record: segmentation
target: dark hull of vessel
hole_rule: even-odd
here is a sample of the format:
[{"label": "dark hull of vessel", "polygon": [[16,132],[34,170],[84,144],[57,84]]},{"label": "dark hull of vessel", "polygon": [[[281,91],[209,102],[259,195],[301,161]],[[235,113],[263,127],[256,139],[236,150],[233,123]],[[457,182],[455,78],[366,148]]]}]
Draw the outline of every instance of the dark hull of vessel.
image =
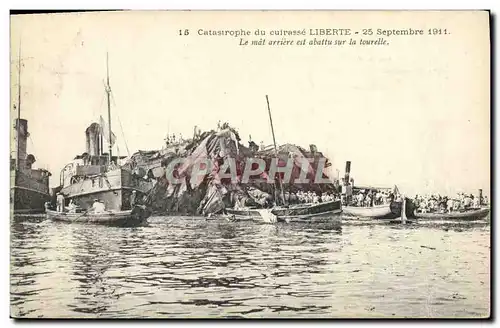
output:
[{"label": "dark hull of vessel", "polygon": [[15,186],[11,188],[11,203],[13,207],[14,214],[32,214],[43,213],[45,209],[44,206],[45,203],[50,201],[50,196],[49,194],[23,187]]},{"label": "dark hull of vessel", "polygon": [[96,224],[123,226],[129,226],[143,224],[150,215],[150,212],[140,207],[135,207],[135,209],[123,211],[112,211],[101,213],[94,213],[88,212],[78,213],[58,212],[47,208],[46,213],[47,218],[56,221],[61,221],[73,223]]},{"label": "dark hull of vessel", "polygon": [[[310,223],[315,222],[325,222],[337,220],[341,219],[334,216],[341,213],[341,205],[340,201],[333,201],[316,204],[308,204],[292,205],[288,207],[275,207],[269,210],[272,215],[276,216],[277,222],[306,222]],[[226,209],[227,214],[234,217],[235,220],[242,221],[253,221],[267,223],[262,214],[263,210],[247,208],[249,209]]]},{"label": "dark hull of vessel", "polygon": [[50,201],[50,195],[49,182],[50,172],[44,169],[33,168],[33,164],[36,160],[33,154],[27,154],[27,139],[30,135],[28,131],[28,121],[20,118],[20,111],[18,111],[18,116],[14,124],[15,133],[14,138],[15,145],[12,149],[10,160],[10,197],[11,209],[14,214],[30,214],[43,213],[45,202]]},{"label": "dark hull of vessel", "polygon": [[472,210],[468,211],[451,213],[415,213],[415,217],[421,220],[452,220],[469,221],[480,220],[486,217],[490,212],[490,208],[482,208],[480,209]]}]

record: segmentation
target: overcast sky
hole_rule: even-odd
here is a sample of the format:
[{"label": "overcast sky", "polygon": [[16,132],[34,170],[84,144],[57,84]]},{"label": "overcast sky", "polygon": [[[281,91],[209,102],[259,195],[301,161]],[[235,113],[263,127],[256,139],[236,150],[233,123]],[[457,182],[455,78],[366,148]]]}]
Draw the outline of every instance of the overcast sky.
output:
[{"label": "overcast sky", "polygon": [[[447,16],[442,14],[388,13],[361,18],[360,13],[247,13],[213,12],[179,13],[130,12],[118,13],[15,16],[11,18],[12,100],[17,100],[17,59],[21,37],[23,62],[22,89],[22,117],[28,119],[32,142],[28,142],[29,152],[36,155],[38,167],[49,168],[53,174],[51,186],[57,185],[61,168],[76,155],[85,151],[85,128],[102,115],[107,118],[103,81],[106,75],[106,52],[109,53],[110,82],[114,94],[113,129],[119,140],[120,154],[126,154],[120,121],[131,152],[161,148],[166,131],[191,136],[194,124],[204,129],[215,128],[218,120],[226,121],[238,129],[245,145],[250,134],[255,142],[272,143],[265,97],[269,95],[277,142],[298,144],[306,148],[313,142],[343,173],[346,159],[352,161],[352,173],[357,184],[389,186],[396,184],[408,194],[431,192],[454,193],[458,191],[475,192],[482,187],[489,195],[490,173],[489,61],[488,13],[457,13]],[[405,28],[411,26],[425,28],[443,26],[453,34],[445,36],[393,37],[389,46],[371,47],[242,47],[238,38],[197,36],[197,29],[224,29],[332,28],[339,27],[358,29],[368,27]],[[179,29],[190,29],[190,36],[179,36]]]}]

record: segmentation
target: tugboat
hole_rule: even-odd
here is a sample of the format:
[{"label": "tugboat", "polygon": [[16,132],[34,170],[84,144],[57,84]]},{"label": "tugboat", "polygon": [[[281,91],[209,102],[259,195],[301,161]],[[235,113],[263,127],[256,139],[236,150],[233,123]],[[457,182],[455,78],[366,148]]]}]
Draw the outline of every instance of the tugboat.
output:
[{"label": "tugboat", "polygon": [[[85,130],[86,140],[86,152],[77,156],[63,168],[60,174],[60,187],[57,187],[59,202],[64,202],[58,211],[47,208],[47,217],[54,220],[60,220],[72,222],[103,223],[135,223],[144,221],[150,214],[147,208],[141,204],[144,197],[148,195],[154,184],[151,180],[138,174],[129,166],[121,166],[120,162],[125,156],[113,156],[112,151],[116,138],[111,129],[111,108],[110,104],[111,90],[109,82],[109,71],[107,67],[107,77],[105,91],[107,96],[108,122],[107,124],[101,116],[99,123],[94,122]],[[94,208],[96,202],[102,203],[105,210],[97,213]],[[103,142],[104,138],[108,145],[108,152],[104,153]],[[73,206],[68,212],[64,211],[69,203]]]},{"label": "tugboat", "polygon": [[21,51],[19,54],[19,65],[18,72],[19,76],[18,87],[18,99],[17,108],[17,117],[14,121],[14,128],[15,132],[14,136],[15,148],[10,157],[10,176],[11,180],[10,197],[11,206],[14,214],[30,214],[43,213],[45,203],[50,200],[49,178],[51,174],[48,170],[42,169],[34,169],[33,166],[36,160],[34,154],[27,154],[27,138],[29,137],[28,126],[28,121],[25,119],[21,119]]}]

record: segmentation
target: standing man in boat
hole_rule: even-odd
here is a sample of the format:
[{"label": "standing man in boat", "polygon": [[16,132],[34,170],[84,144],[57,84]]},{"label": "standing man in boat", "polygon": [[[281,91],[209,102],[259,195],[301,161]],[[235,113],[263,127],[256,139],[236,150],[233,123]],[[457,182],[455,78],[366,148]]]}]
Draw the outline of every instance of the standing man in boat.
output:
[{"label": "standing man in boat", "polygon": [[451,213],[453,211],[454,203],[453,199],[449,198],[451,199],[448,199],[446,204],[448,213]]},{"label": "standing man in boat", "polygon": [[130,197],[130,206],[132,210],[136,204],[136,190],[133,190]]},{"label": "standing man in boat", "polygon": [[64,208],[65,202],[64,196],[59,192],[58,194],[57,192],[56,204],[57,202],[57,211],[60,212],[64,212]]}]

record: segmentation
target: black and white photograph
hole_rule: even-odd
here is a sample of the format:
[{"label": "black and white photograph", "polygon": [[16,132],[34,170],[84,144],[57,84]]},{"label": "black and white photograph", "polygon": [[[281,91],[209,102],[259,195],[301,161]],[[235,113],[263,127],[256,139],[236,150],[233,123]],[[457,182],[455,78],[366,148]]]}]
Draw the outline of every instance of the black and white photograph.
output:
[{"label": "black and white photograph", "polygon": [[493,202],[491,176],[490,11],[287,11],[283,10],[221,11],[136,10],[18,14],[10,15],[10,317],[16,319],[392,319],[486,319],[491,317],[491,219]]}]

